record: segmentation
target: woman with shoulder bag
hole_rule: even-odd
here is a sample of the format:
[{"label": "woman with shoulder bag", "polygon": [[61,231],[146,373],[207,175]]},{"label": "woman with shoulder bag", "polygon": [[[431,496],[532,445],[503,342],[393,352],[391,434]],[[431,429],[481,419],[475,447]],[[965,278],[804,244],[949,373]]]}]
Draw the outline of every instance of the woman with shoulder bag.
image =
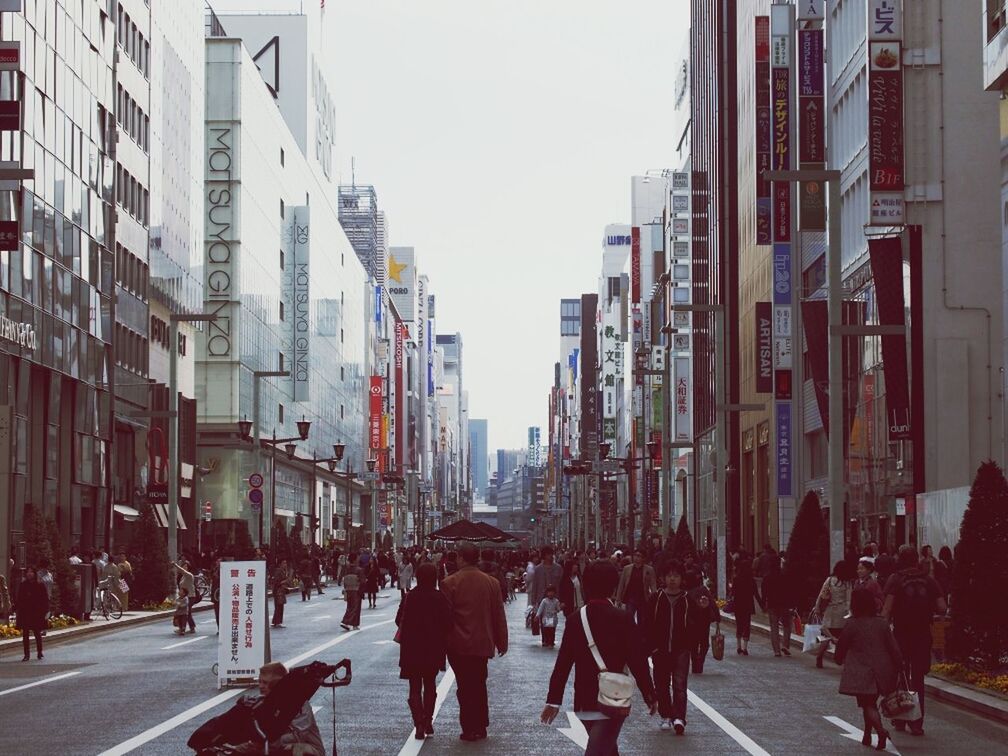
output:
[{"label": "woman with shoulder bag", "polygon": [[[614,756],[618,754],[618,738],[629,711],[634,679],[652,716],[657,710],[656,696],[644,651],[643,637],[629,614],[613,605],[610,599],[619,581],[619,571],[611,562],[599,561],[588,566],[583,577],[583,590],[587,604],[576,616],[572,615],[566,627],[550,681],[547,703],[539,719],[545,724],[552,724],[559,711],[572,666],[575,672],[574,689],[574,711],[589,733],[585,756]],[[623,672],[629,667],[633,680]]]},{"label": "woman with shoulder bag", "polygon": [[[853,590],[853,581],[846,561],[841,560],[835,564],[832,574],[825,581],[819,595],[817,604],[818,612],[822,618],[822,626],[835,642],[843,630],[850,607],[851,594]],[[816,668],[823,668],[823,659],[829,647],[830,643],[822,643],[816,657]]]},{"label": "woman with shoulder bag", "polygon": [[875,750],[884,751],[889,734],[883,727],[878,705],[879,697],[888,695],[897,689],[899,671],[902,667],[902,655],[886,619],[877,616],[873,597],[866,591],[854,591],[851,602],[852,616],[841,632],[834,659],[844,667],[839,688],[841,694],[855,696],[863,714],[864,730],[862,744],[868,746],[872,744],[872,729],[879,735]]}]

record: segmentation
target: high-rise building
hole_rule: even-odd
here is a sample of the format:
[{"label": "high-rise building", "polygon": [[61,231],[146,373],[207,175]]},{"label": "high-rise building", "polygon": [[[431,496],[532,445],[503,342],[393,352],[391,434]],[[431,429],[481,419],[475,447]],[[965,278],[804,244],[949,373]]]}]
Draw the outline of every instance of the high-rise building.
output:
[{"label": "high-rise building", "polygon": [[473,486],[474,491],[479,498],[486,500],[489,475],[489,461],[487,448],[488,438],[488,420],[472,418],[469,420],[470,438],[470,452]]},{"label": "high-rise building", "polygon": [[338,192],[339,220],[361,264],[369,276],[377,281],[380,285],[384,285],[385,272],[383,263],[382,244],[385,233],[384,214],[379,211],[376,191],[372,185],[339,185]]}]

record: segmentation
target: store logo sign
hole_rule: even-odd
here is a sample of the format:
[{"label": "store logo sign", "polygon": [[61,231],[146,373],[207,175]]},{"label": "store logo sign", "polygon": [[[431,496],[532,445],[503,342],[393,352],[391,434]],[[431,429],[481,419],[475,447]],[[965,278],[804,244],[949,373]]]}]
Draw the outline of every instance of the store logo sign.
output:
[{"label": "store logo sign", "polygon": [[36,332],[32,324],[13,321],[4,316],[0,316],[0,338],[16,345],[20,347],[34,351],[37,346]]}]

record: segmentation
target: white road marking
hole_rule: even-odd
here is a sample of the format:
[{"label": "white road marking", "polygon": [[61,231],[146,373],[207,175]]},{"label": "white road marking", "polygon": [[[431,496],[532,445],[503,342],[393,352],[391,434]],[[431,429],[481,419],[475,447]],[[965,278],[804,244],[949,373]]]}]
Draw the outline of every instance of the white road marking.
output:
[{"label": "white road marking", "polygon": [[310,621],[315,622],[317,622],[323,620],[332,618],[330,617],[332,616],[328,614],[324,614],[317,617],[315,617]]},{"label": "white road marking", "polygon": [[303,608],[304,611],[307,611],[315,609],[320,608],[323,606],[321,603],[316,603]]},{"label": "white road marking", "polygon": [[586,729],[581,721],[572,710],[566,712],[569,724],[568,728],[557,728],[557,731],[563,734],[577,745],[580,749],[586,749],[588,744],[588,734]]},{"label": "white road marking", "polygon": [[80,674],[80,671],[74,671],[51,676],[29,683],[9,689],[0,690],[0,696],[6,695],[45,684],[53,682]]},{"label": "white road marking", "polygon": [[[136,749],[234,697],[245,691],[240,688],[235,688],[221,693],[200,704],[196,705],[161,723],[103,752],[98,756],[122,756]],[[357,632],[339,636],[283,663],[289,667],[297,664],[337,644],[357,635]],[[372,628],[391,623],[392,619],[364,626],[361,630],[368,630]]]},{"label": "white road marking", "polygon": [[687,691],[689,701],[752,756],[770,756],[768,752],[761,747],[692,691]]},{"label": "white road marking", "polygon": [[216,622],[216,620],[214,619],[208,619],[210,620],[205,620],[200,622],[199,624],[211,624]]},{"label": "white road marking", "polygon": [[[824,716],[824,719],[845,731],[843,737],[852,740],[860,742],[863,736],[863,730],[836,716]],[[889,741],[885,750],[889,753],[900,756],[900,752],[895,748],[891,741]],[[878,736],[873,734],[872,739],[873,746],[876,746],[878,742]]]},{"label": "white road marking", "polygon": [[[439,712],[443,704],[455,681],[455,674],[453,670],[449,665],[440,682],[437,687],[436,694],[436,701],[432,721],[436,721]],[[415,727],[409,733],[407,741],[399,752],[399,756],[416,756],[427,741],[415,739]]]},{"label": "white road marking", "polygon": [[172,644],[161,648],[161,650],[169,650],[195,642],[203,640],[210,636],[202,635],[183,641]]},{"label": "white road marking", "polygon": [[394,640],[379,640],[377,641],[372,642],[373,645],[384,645],[396,643],[395,642]]}]

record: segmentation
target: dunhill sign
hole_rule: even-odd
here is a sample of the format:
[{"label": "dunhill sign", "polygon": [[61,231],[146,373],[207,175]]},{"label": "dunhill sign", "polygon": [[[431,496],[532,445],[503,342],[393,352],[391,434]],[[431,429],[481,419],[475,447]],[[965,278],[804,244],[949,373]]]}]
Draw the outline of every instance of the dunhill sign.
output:
[{"label": "dunhill sign", "polygon": [[33,325],[26,323],[13,321],[4,316],[0,316],[0,339],[10,342],[20,347],[34,351],[37,345],[36,332]]}]

